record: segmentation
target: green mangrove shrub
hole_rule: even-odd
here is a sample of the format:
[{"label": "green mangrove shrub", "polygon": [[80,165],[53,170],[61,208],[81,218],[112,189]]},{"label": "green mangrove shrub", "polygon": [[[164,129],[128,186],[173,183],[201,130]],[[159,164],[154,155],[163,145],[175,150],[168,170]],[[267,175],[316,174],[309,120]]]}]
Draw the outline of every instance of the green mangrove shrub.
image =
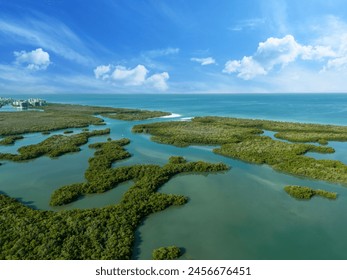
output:
[{"label": "green mangrove shrub", "polygon": [[14,161],[23,161],[37,158],[45,155],[53,158],[58,157],[67,153],[76,152],[80,152],[80,146],[86,144],[90,137],[98,136],[108,134],[110,133],[110,129],[106,129],[102,130],[97,130],[89,132],[84,132],[77,134],[69,136],[61,135],[54,135],[37,144],[27,146],[23,146],[18,149],[19,154],[4,153],[0,153],[0,159]]},{"label": "green mangrove shrub", "polygon": [[[118,204],[101,208],[85,209],[78,209],[66,211],[45,211],[32,209],[0,193],[0,259],[18,259],[22,260],[31,259],[114,259],[130,259],[132,255],[135,230],[144,218],[155,212],[161,211],[171,206],[181,206],[188,202],[188,198],[181,195],[158,193],[157,190],[173,176],[183,172],[203,172],[228,170],[227,166],[223,164],[212,164],[200,162],[187,162],[182,158],[176,157],[170,158],[168,163],[164,166],[150,165],[137,165],[114,168],[111,166],[115,161],[131,156],[123,147],[129,143],[128,138],[101,143],[90,144],[92,148],[96,149],[94,156],[89,162],[89,167],[86,173],[87,181],[62,187],[53,193],[51,200],[51,205],[62,205],[74,201],[84,194],[102,192],[117,186],[117,182],[128,180],[133,180],[134,184],[126,191]],[[177,256],[177,250],[171,248],[165,255],[167,259]]]},{"label": "green mangrove shrub", "polygon": [[18,140],[24,139],[25,138],[21,135],[14,135],[12,136],[8,136],[0,140],[0,145],[11,145],[13,144]]},{"label": "green mangrove shrub", "polygon": [[[347,127],[343,126],[339,126],[282,122],[258,120],[217,117],[197,117],[189,121],[162,122],[136,125],[131,130],[136,133],[148,133],[152,135],[151,139],[156,142],[174,145],[183,147],[191,145],[219,145],[213,151],[218,154],[229,157],[252,163],[261,164],[266,164],[279,171],[299,176],[304,176],[309,178],[347,184],[347,165],[335,160],[318,160],[306,155],[308,152],[321,153],[335,153],[334,149],[327,146],[322,146],[298,142],[319,142],[322,144],[326,144],[328,140],[343,140],[347,133]],[[286,142],[272,139],[262,135],[264,130],[278,131],[275,135],[276,137],[291,140],[295,143]],[[289,135],[300,135],[307,138],[290,138]]]},{"label": "green mangrove shrub", "polygon": [[170,246],[166,247],[161,247],[157,249],[153,250],[152,255],[153,260],[173,260],[179,258],[181,254],[181,251],[179,247],[175,246]]},{"label": "green mangrove shrub", "polygon": [[323,197],[330,199],[336,199],[337,197],[337,193],[327,191],[318,189],[319,190],[315,190],[311,188],[302,186],[286,186],[284,189],[289,195],[295,198],[299,199],[303,199],[307,200],[312,198],[315,195]]}]

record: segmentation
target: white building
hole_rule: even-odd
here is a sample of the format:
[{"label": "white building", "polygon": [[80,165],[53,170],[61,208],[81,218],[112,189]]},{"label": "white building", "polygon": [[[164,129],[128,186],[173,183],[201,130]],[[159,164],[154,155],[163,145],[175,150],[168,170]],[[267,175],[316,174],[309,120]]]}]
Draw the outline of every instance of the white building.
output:
[{"label": "white building", "polygon": [[12,105],[15,107],[22,108],[28,108],[29,104],[30,103],[26,100],[15,100],[17,101],[13,101]]},{"label": "white building", "polygon": [[45,100],[37,98],[31,98],[27,100],[15,100],[12,102],[12,106],[14,107],[21,108],[27,108],[31,106],[33,107],[37,106],[41,106],[46,105],[47,102]]},{"label": "white building", "polygon": [[30,105],[33,106],[42,106],[46,104],[47,102],[45,100],[37,98],[31,98],[27,100]]}]

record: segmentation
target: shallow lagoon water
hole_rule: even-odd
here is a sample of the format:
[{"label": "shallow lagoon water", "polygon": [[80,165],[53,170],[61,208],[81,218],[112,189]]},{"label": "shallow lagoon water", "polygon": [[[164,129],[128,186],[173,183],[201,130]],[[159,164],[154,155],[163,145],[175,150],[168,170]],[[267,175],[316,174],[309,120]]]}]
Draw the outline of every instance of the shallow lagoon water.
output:
[{"label": "shallow lagoon water", "polygon": [[[149,259],[153,249],[162,246],[176,245],[186,249],[182,259],[347,259],[347,224],[343,222],[347,219],[347,190],[344,186],[300,178],[277,172],[267,166],[250,164],[220,156],[212,153],[213,147],[194,147],[180,148],[152,142],[148,135],[132,134],[131,127],[139,122],[128,122],[106,119],[107,125],[96,129],[111,128],[111,138],[116,139],[128,136],[132,141],[126,148],[133,156],[113,165],[118,166],[141,163],[164,165],[171,155],[183,155],[189,160],[203,160],[213,162],[224,162],[232,167],[231,171],[215,174],[188,174],[176,176],[159,190],[159,192],[181,194],[189,197],[189,201],[185,206],[172,207],[164,211],[150,215],[137,230],[134,251],[134,259]],[[25,163],[17,163],[5,162],[0,168],[0,191],[19,199],[30,207],[58,211],[65,209],[99,207],[116,203],[124,192],[131,186],[132,182],[127,182],[104,194],[88,196],[67,206],[53,208],[49,206],[49,197],[54,190],[64,185],[84,181],[83,174],[88,165],[88,159],[95,152],[88,148],[88,144],[100,141],[105,141],[108,136],[92,137],[89,143],[81,147],[83,152],[65,155],[57,159],[44,157]],[[162,97],[155,97],[152,102],[139,99],[137,107],[135,101],[125,96],[108,96],[104,99],[88,96],[74,102],[87,104],[95,100],[99,100],[99,105],[107,105],[136,108],[159,109],[181,114],[182,118],[196,115],[197,110],[196,101],[198,97],[193,97],[185,103],[191,103],[192,111],[185,105],[179,110],[183,97],[172,97],[167,108],[161,108]],[[338,192],[338,198],[335,202],[315,196],[311,201],[299,201],[290,197],[282,189],[287,184],[302,185]],[[236,99],[235,103],[244,105],[242,117],[252,117],[253,111],[265,109],[269,101],[248,102]],[[346,143],[332,142],[328,144],[336,149],[336,154],[321,155],[315,153],[309,156],[339,159],[346,163],[347,155]],[[1,151],[14,151],[23,144],[37,143],[48,137],[37,133],[26,135],[25,139],[8,148],[0,147]],[[223,109],[222,105],[215,106],[216,115],[233,115],[225,113],[230,102]],[[199,112],[200,115],[214,115],[204,104]],[[330,123],[342,123],[344,112],[339,112],[337,119],[331,118]],[[270,119],[276,119],[277,110],[263,117]],[[304,119],[315,118],[315,114],[311,114],[304,110]],[[321,104],[325,108],[329,108],[328,104],[323,104],[316,98],[314,104]],[[142,122],[167,121],[171,119],[156,119]],[[261,117],[260,112],[253,117]],[[300,114],[294,113],[295,119]],[[63,97],[50,97],[58,99]],[[325,116],[330,114],[322,112]]]},{"label": "shallow lagoon water", "polygon": [[[186,252],[181,259],[334,259],[346,259],[347,244],[344,240],[347,233],[347,226],[340,222],[347,218],[345,201],[347,194],[347,189],[341,186],[318,181],[304,179],[277,172],[267,166],[250,164],[226,158],[213,154],[208,151],[200,151],[200,155],[204,160],[215,161],[222,161],[232,166],[231,170],[223,174],[193,175],[178,175],[159,190],[165,193],[183,194],[191,198],[188,204],[178,207],[173,207],[162,212],[151,215],[143,223],[137,232],[137,243],[133,258],[144,259],[150,259],[152,250],[158,247],[173,245],[184,247]],[[284,185],[305,185],[316,189],[320,188],[339,193],[339,197],[335,202],[322,198],[316,197],[309,201],[299,201],[292,198],[283,191]]]}]

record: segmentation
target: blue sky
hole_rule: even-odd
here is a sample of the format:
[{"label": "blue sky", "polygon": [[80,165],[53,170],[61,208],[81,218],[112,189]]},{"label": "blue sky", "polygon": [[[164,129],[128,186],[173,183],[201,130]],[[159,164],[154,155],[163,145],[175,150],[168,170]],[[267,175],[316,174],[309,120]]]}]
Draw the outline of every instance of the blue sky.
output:
[{"label": "blue sky", "polygon": [[220,93],[347,92],[347,6],[343,0],[217,0],[101,0],[97,1],[83,0],[12,0],[0,0],[0,94],[23,93]]}]

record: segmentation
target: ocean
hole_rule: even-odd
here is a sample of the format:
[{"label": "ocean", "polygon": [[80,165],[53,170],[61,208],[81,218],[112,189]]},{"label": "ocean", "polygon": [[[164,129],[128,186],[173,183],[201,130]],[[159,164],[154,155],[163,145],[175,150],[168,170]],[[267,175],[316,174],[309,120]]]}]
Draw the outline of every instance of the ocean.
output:
[{"label": "ocean", "polygon": [[51,102],[60,102],[78,104],[108,106],[113,106],[127,108],[136,108],[169,111],[170,112],[180,114],[184,117],[207,115],[224,116],[289,121],[319,123],[330,124],[347,125],[347,94],[171,94],[168,93],[164,94],[121,94],[117,95],[105,94],[89,94],[51,95],[41,96]]},{"label": "ocean", "polygon": [[[212,147],[196,146],[181,148],[151,142],[149,135],[131,134],[131,128],[134,124],[158,121],[177,120],[206,115],[343,125],[347,125],[347,94],[239,94],[235,95],[215,94],[166,94],[74,95],[49,95],[37,96],[52,102],[132,108],[167,111],[175,114],[170,118],[131,122],[106,119],[107,127],[111,128],[111,138],[129,137],[132,143],[127,148],[133,156],[129,159],[115,164],[115,166],[128,165],[136,163],[164,164],[171,155],[181,155],[190,160],[201,160],[213,162],[223,162],[231,166],[231,171],[219,174],[188,174],[176,176],[159,190],[159,192],[181,194],[189,197],[189,202],[185,206],[172,207],[164,211],[151,215],[143,221],[137,230],[133,258],[138,259],[150,259],[152,250],[159,247],[174,245],[184,248],[182,259],[347,259],[347,226],[344,222],[347,218],[347,188],[341,185],[297,177],[275,171],[268,166],[251,164],[213,154]],[[108,192],[85,197],[67,206],[53,208],[49,206],[49,197],[54,190],[64,185],[84,181],[83,175],[88,165],[88,158],[94,154],[85,144],[81,152],[66,155],[54,160],[44,157],[25,163],[6,162],[0,169],[0,191],[18,199],[32,208],[58,211],[79,208],[99,207],[117,203],[124,192],[131,186],[132,182],[127,182]],[[334,201],[316,197],[309,201],[298,201],[288,196],[283,190],[284,185],[301,185],[324,189],[338,193],[338,199]],[[311,157],[337,159],[347,164],[347,143],[337,142],[329,142],[329,146],[335,147],[336,153],[327,155],[310,154]],[[37,143],[48,137],[34,132],[11,147],[0,147],[0,152],[15,152],[19,146]],[[109,136],[93,137],[90,142],[104,141]]]}]

